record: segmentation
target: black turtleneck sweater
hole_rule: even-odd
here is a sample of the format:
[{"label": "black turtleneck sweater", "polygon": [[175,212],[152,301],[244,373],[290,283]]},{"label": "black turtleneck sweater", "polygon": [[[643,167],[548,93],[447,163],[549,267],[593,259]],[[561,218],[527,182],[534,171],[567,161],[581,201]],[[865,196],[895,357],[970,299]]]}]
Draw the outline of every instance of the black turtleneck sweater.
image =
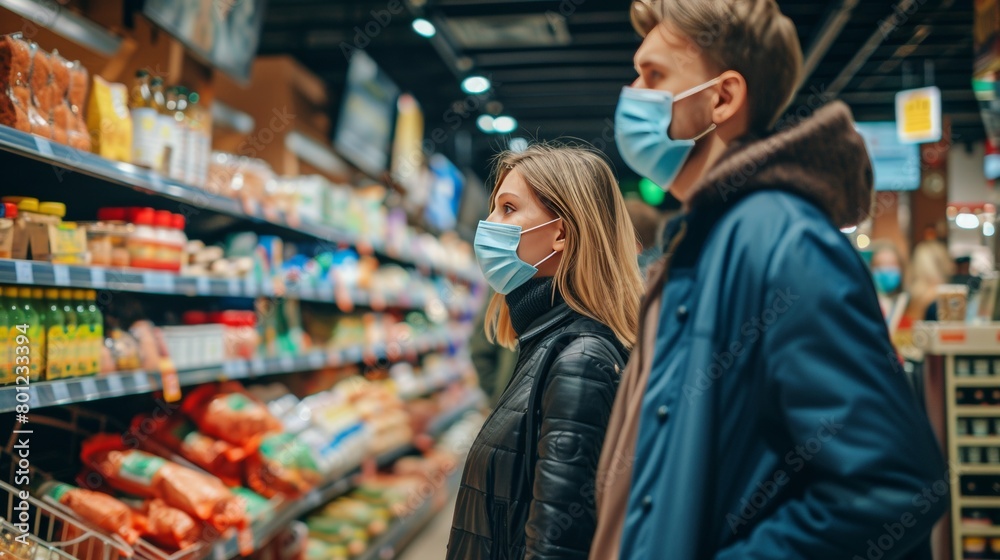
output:
[{"label": "black turtleneck sweater", "polygon": [[509,309],[512,326],[519,337],[523,334],[533,321],[549,311],[563,301],[561,295],[557,292],[553,301],[553,287],[554,281],[552,277],[537,277],[529,280],[523,285],[517,288],[507,295],[505,299]]}]

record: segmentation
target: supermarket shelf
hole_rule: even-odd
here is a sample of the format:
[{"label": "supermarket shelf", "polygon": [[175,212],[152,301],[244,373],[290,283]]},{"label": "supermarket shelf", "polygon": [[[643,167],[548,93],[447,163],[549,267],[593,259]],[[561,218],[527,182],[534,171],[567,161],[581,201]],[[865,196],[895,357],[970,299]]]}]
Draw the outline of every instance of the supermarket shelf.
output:
[{"label": "supermarket shelf", "polygon": [[957,445],[964,446],[1000,446],[1000,436],[979,437],[975,436],[962,436],[955,438]]},{"label": "supermarket shelf", "polygon": [[[385,346],[370,348],[358,346],[335,351],[319,350],[296,356],[229,361],[221,366],[178,371],[178,377],[181,386],[193,386],[225,379],[243,379],[271,375],[294,373],[363,362],[373,357],[377,360],[389,358]],[[134,371],[95,376],[32,383],[28,391],[30,397],[29,404],[32,409],[98,400],[129,395],[143,394],[161,390],[163,386],[159,372]],[[423,353],[446,348],[451,344],[462,344],[463,336],[449,337],[430,335],[407,344],[406,350]],[[17,386],[0,387],[0,413],[15,411]]]},{"label": "supermarket shelf", "polygon": [[930,354],[939,355],[957,354],[962,355],[996,355],[1000,346],[1000,323],[992,323],[981,325],[970,325],[959,323],[918,322],[914,325],[913,334],[914,345]]},{"label": "supermarket shelf", "polygon": [[988,496],[984,497],[980,496],[959,496],[959,502],[960,506],[965,507],[994,508],[1000,508],[1000,497],[996,497]]},{"label": "supermarket shelf", "polygon": [[986,464],[962,464],[958,466],[959,474],[982,475],[1000,475],[1000,465]]},{"label": "supermarket shelf", "polygon": [[426,431],[428,435],[436,439],[450,428],[468,413],[471,411],[479,409],[485,402],[484,394],[479,390],[471,391],[467,398],[447,412],[434,419],[428,426]]},{"label": "supermarket shelf", "polygon": [[965,536],[1000,537],[1000,527],[994,526],[959,525],[960,533]]},{"label": "supermarket shelf", "polygon": [[119,50],[121,43],[121,38],[111,33],[103,27],[55,2],[42,3],[35,0],[0,0],[0,6],[17,14],[68,39],[106,56],[114,55]]},{"label": "supermarket shelf", "polygon": [[380,244],[376,245],[353,234],[324,225],[303,221],[293,225],[281,217],[271,219],[262,213],[248,214],[239,201],[209,192],[148,170],[126,163],[114,161],[5,126],[0,125],[0,149],[114,184],[179,202],[195,208],[208,210],[247,220],[270,223],[290,231],[314,237],[330,243],[372,247],[388,258],[426,268],[432,272],[454,276],[468,282],[477,283],[482,282],[481,274],[474,270],[452,270],[432,267],[430,262],[423,259],[414,259],[406,255],[384,253]]},{"label": "supermarket shelf", "polygon": [[[45,262],[7,259],[0,259],[0,284],[9,284],[109,290],[114,291],[190,296],[225,297],[278,297],[272,281],[258,282],[249,279],[216,279],[205,277],[192,277],[160,272],[129,269],[53,264]],[[353,289],[350,294],[350,300],[356,306],[380,308],[423,309],[429,302],[423,294],[413,296],[406,292],[387,296],[377,296],[361,289]],[[287,285],[282,296],[310,302],[333,303],[336,299],[332,285],[318,286],[304,283],[300,285]],[[471,303],[466,301],[448,306],[451,311],[466,312],[471,310]]]},{"label": "supermarket shelf", "polygon": [[960,405],[954,407],[954,412],[957,417],[1000,417],[1000,406],[964,406]]},{"label": "supermarket shelf", "polygon": [[995,387],[1000,387],[1000,376],[972,376],[970,377],[955,377],[954,382],[955,386],[961,388],[972,388]]}]

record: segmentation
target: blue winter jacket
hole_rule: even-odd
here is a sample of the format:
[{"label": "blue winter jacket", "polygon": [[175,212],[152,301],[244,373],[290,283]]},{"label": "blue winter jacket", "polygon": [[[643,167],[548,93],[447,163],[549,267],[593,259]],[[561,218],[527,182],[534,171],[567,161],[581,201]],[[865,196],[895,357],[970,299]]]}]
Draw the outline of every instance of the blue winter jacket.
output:
[{"label": "blue winter jacket", "polygon": [[[867,268],[839,227],[862,220],[871,207],[871,168],[846,106],[835,102],[804,123],[763,140],[749,139],[732,147],[689,202],[689,212],[672,226],[666,271],[653,286],[646,307],[651,311],[625,376],[640,376],[620,389],[603,454],[633,458],[616,470],[602,457],[599,527],[591,559],[608,560],[614,556],[605,540],[619,530],[617,555],[622,559],[813,560],[891,560],[925,553],[927,535],[947,506],[949,476],[939,446],[904,377],[892,347]],[[617,501],[607,493],[629,483],[628,498]]]}]

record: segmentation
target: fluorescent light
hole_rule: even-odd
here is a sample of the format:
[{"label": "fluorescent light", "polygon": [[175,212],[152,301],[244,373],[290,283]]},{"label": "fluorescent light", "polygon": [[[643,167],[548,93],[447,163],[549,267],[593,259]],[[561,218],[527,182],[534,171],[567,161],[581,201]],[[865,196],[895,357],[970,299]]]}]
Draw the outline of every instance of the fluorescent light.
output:
[{"label": "fluorescent light", "polygon": [[983,226],[983,235],[987,237],[992,237],[995,233],[995,225],[991,222],[986,222]]},{"label": "fluorescent light", "polygon": [[956,216],[955,221],[957,226],[963,229],[977,229],[980,224],[979,218],[975,214],[969,213],[961,213]]},{"label": "fluorescent light", "polygon": [[493,125],[495,132],[503,134],[510,133],[517,129],[517,121],[513,118],[509,116],[502,116],[494,118]]},{"label": "fluorescent light", "polygon": [[857,245],[859,249],[863,249],[867,248],[870,244],[870,239],[866,234],[861,234],[857,236]]},{"label": "fluorescent light", "polygon": [[412,24],[414,31],[420,35],[427,38],[433,37],[436,33],[436,29],[433,23],[423,18],[416,18]]},{"label": "fluorescent light", "polygon": [[852,227],[843,228],[841,229],[842,233],[848,234],[852,234],[853,233],[857,230],[857,226],[850,226]]},{"label": "fluorescent light", "polygon": [[465,78],[462,82],[461,87],[464,92],[470,94],[480,94],[488,91],[491,87],[491,82],[487,77],[476,75]]},{"label": "fluorescent light", "polygon": [[480,116],[477,120],[477,124],[479,128],[482,132],[489,133],[493,133],[495,130],[495,121],[493,116],[485,114]]}]

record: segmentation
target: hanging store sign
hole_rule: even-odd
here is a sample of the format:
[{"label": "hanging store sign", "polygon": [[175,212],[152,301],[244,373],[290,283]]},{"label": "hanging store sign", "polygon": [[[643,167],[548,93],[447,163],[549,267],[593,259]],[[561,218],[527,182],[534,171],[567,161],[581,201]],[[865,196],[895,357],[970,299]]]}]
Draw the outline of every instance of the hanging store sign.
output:
[{"label": "hanging store sign", "polygon": [[941,93],[938,88],[934,86],[897,92],[895,99],[897,131],[898,138],[901,143],[926,143],[940,141],[942,133]]}]

